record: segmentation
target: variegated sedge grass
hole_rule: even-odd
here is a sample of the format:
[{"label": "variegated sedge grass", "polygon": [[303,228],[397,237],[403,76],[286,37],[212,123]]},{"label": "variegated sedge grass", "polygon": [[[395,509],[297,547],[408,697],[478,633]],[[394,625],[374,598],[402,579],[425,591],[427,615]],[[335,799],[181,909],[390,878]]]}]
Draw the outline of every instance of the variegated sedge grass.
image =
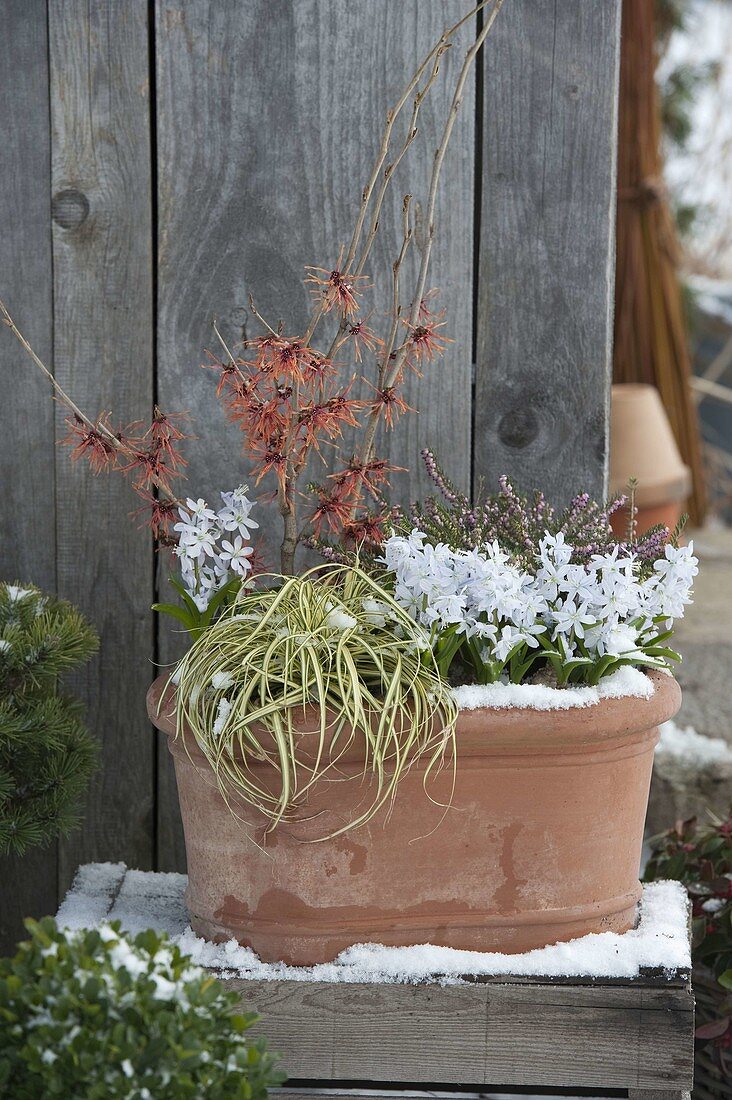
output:
[{"label": "variegated sedge grass", "polygon": [[[424,783],[449,756],[454,769],[457,707],[449,687],[440,677],[424,632],[381,584],[357,566],[320,566],[298,576],[265,578],[270,586],[241,590],[234,604],[192,644],[175,673],[177,729],[189,728],[215,774],[217,785],[230,807],[244,803],[265,815],[268,831],[303,807],[311,785],[325,778],[339,779],[338,763],[344,752],[359,738],[363,747],[363,775],[369,795],[367,807],[329,837],[366,823],[396,795],[400,779],[417,758],[426,758]],[[302,735],[297,728],[309,714],[316,746],[305,754],[299,751]],[[265,786],[249,764],[266,761],[277,779]]]}]

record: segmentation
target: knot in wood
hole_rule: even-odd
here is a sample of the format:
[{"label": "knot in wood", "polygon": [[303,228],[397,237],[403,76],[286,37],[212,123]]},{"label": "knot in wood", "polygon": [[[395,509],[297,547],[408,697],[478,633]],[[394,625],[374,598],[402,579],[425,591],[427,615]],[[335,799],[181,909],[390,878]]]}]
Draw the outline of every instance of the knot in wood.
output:
[{"label": "knot in wood", "polygon": [[534,410],[530,406],[517,407],[511,409],[502,416],[498,426],[498,436],[502,443],[507,447],[514,449],[523,449],[533,442],[539,433],[539,420]]},{"label": "knot in wood", "polygon": [[75,229],[81,226],[88,216],[90,209],[89,201],[83,193],[73,188],[58,191],[52,198],[52,216],[57,225],[65,229]]}]

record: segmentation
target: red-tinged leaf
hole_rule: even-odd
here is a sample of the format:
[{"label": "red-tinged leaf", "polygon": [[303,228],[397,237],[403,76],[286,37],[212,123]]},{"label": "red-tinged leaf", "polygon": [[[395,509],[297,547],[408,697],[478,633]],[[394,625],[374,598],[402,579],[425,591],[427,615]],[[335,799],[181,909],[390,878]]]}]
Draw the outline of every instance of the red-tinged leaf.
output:
[{"label": "red-tinged leaf", "polygon": [[700,1026],[696,1028],[695,1033],[696,1038],[703,1039],[715,1039],[725,1035],[732,1022],[732,1017],[726,1016],[719,1019]]}]

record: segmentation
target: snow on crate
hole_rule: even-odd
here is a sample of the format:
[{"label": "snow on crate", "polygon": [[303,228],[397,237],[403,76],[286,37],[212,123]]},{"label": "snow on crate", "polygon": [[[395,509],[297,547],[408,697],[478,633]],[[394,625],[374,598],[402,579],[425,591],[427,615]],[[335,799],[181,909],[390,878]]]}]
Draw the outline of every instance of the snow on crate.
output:
[{"label": "snow on crate", "polygon": [[670,975],[691,965],[687,928],[688,904],[686,892],[679,883],[668,881],[644,885],[637,927],[624,934],[603,932],[520,954],[464,951],[425,944],[399,948],[373,944],[356,944],[342,952],[334,962],[306,967],[262,963],[254,952],[232,940],[223,944],[212,944],[196,936],[188,925],[183,899],[186,877],[182,875],[128,871],[120,864],[93,864],[82,867],[57,916],[63,927],[95,927],[107,920],[119,920],[125,930],[136,932],[148,927],[167,932],[194,963],[220,971],[222,976],[261,980],[292,980],[313,982],[392,983],[414,983],[429,980],[451,985],[470,978],[491,975],[549,977],[634,978],[644,969],[660,970]]}]

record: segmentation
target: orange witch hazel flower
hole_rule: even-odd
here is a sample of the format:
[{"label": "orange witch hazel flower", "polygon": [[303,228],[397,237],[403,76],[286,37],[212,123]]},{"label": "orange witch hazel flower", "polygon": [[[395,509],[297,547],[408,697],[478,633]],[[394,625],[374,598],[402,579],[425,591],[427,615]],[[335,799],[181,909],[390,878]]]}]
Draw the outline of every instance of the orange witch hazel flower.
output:
[{"label": "orange witch hazel flower", "polygon": [[304,380],[306,383],[321,383],[337,373],[339,369],[338,364],[334,363],[332,359],[309,347],[307,359],[306,357],[303,370],[304,376]]},{"label": "orange witch hazel flower", "polygon": [[357,546],[364,544],[375,546],[380,546],[385,540],[385,525],[391,517],[390,513],[375,513],[367,512],[350,520],[344,524],[344,540]]},{"label": "orange witch hazel flower", "polygon": [[432,362],[435,356],[441,356],[444,352],[446,346],[452,339],[438,332],[447,322],[434,319],[420,321],[412,326],[407,320],[402,321],[409,331],[407,342],[409,354],[414,354],[418,362],[426,358]]},{"label": "orange witch hazel flower", "polygon": [[221,397],[227,388],[235,388],[243,382],[242,368],[248,365],[242,360],[231,360],[223,361],[207,351],[208,362],[201,365],[206,369],[211,369],[220,372],[215,395]]},{"label": "orange witch hazel flower", "polygon": [[356,456],[353,456],[347,468],[329,475],[329,479],[334,480],[336,487],[346,495],[351,496],[358,492],[361,486],[365,487],[374,497],[380,496],[380,491],[383,486],[389,487],[388,474],[396,472],[403,472],[404,468],[391,465],[384,459],[373,459],[365,463],[361,463]]},{"label": "orange witch hazel flower", "polygon": [[[420,301],[418,316],[418,322],[428,322],[434,320],[436,316],[429,303],[439,295],[439,291],[437,287],[433,287],[424,294]],[[445,311],[441,310],[439,314],[440,319],[443,316]]]},{"label": "orange witch hazel flower", "polygon": [[155,406],[152,422],[143,438],[150,441],[150,449],[159,455],[163,456],[168,464],[174,469],[187,465],[186,461],[177,449],[176,444],[181,441],[191,437],[179,428],[176,423],[188,419],[187,414],[164,414],[159,407]]},{"label": "orange witch hazel flower", "polygon": [[275,435],[268,440],[252,441],[250,445],[252,456],[258,468],[255,484],[259,484],[268,472],[273,471],[276,475],[279,483],[284,486],[286,481],[287,465],[287,456],[284,449],[284,442],[281,436]]},{"label": "orange witch hazel flower", "polygon": [[376,391],[376,397],[369,407],[374,412],[380,411],[383,415],[385,425],[387,429],[392,429],[394,425],[402,414],[406,412],[414,412],[415,410],[407,404],[396,387],[392,386]]},{"label": "orange witch hazel flower", "polygon": [[358,427],[356,412],[363,406],[363,402],[347,397],[350,387],[346,390],[320,402],[313,400],[299,410],[298,417],[298,428],[302,447],[320,452],[320,438],[323,434],[332,440],[340,437],[344,426]]},{"label": "orange witch hazel flower", "polygon": [[95,475],[116,465],[117,449],[103,432],[104,422],[101,417],[93,427],[77,416],[67,418],[65,422],[69,430],[68,435],[60,442],[72,448],[71,456],[74,461],[85,457]]},{"label": "orange witch hazel flower", "polygon": [[136,472],[134,486],[136,490],[147,491],[157,485],[169,492],[173,478],[181,476],[181,472],[177,467],[180,463],[173,465],[170,461],[161,451],[152,448],[147,450],[137,450],[132,453],[130,460],[122,469],[126,472]]},{"label": "orange witch hazel flower", "polygon": [[247,420],[249,428],[254,437],[269,438],[283,435],[287,426],[287,416],[282,410],[282,401],[276,397],[267,401],[260,401],[256,399],[248,400],[242,410],[233,414],[231,419],[238,420]]},{"label": "orange witch hazel flower", "polygon": [[366,288],[368,277],[364,275],[353,275],[342,272],[343,249],[341,249],[336,267],[330,271],[325,268],[309,265],[305,268],[309,273],[305,281],[312,284],[311,293],[322,302],[325,312],[335,308],[345,317],[349,317],[358,312],[358,294]]},{"label": "orange witch hazel flower", "polygon": [[261,364],[260,369],[273,371],[291,380],[301,380],[304,367],[309,358],[310,350],[297,339],[289,340],[283,339],[273,343],[268,350],[267,356],[265,360],[266,366]]},{"label": "orange witch hazel flower", "polygon": [[384,346],[384,341],[379,337],[368,327],[367,322],[371,314],[366,317],[348,325],[347,332],[348,336],[353,344],[355,358],[358,362],[362,362],[362,349],[366,349],[370,352],[374,352],[379,348]]},{"label": "orange witch hazel flower", "polygon": [[320,533],[324,522],[330,532],[336,532],[343,528],[351,514],[353,506],[352,501],[340,490],[336,488],[329,493],[323,488],[319,486],[312,486],[318,497],[318,503],[311,517],[312,528],[317,537]]},{"label": "orange witch hazel flower", "polygon": [[146,525],[150,528],[155,539],[162,542],[167,542],[171,526],[178,518],[178,502],[160,499],[149,493],[141,492],[140,495],[145,503],[133,513],[134,516],[143,515],[147,518],[141,526]]}]

